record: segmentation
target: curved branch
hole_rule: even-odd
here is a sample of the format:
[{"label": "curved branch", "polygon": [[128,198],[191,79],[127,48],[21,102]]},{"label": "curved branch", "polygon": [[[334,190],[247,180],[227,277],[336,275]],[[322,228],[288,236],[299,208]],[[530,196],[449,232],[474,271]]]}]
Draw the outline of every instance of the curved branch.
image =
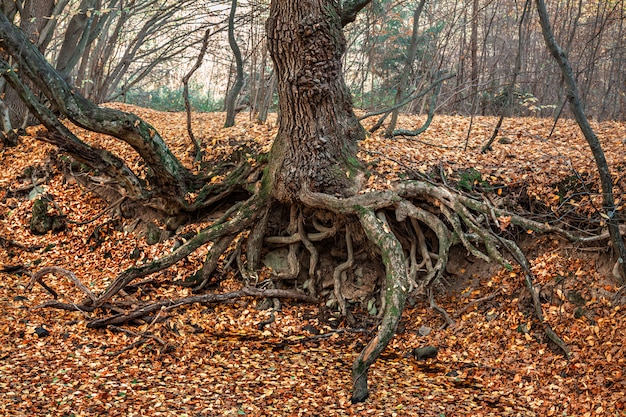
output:
[{"label": "curved branch", "polygon": [[[398,103],[392,106],[385,109],[373,111],[365,114],[357,119],[359,120],[363,120],[370,117],[385,114],[385,118],[393,111],[400,108],[413,101],[427,94],[431,90],[439,85],[444,81],[448,79],[452,78],[457,75],[453,73],[449,73],[451,74],[446,74],[434,81],[427,87],[417,92],[414,92]],[[381,124],[383,122],[378,122]]]},{"label": "curved branch", "polygon": [[33,275],[29,283],[26,288],[26,290],[31,290],[36,282],[38,283],[48,290],[53,296],[56,300],[57,296],[56,293],[43,283],[43,276],[50,274],[59,274],[64,276],[71,280],[92,302],[96,302],[96,296],[77,278],[75,274],[68,270],[63,268],[57,267],[43,267]]},{"label": "curved branch", "polygon": [[39,135],[37,139],[50,143],[69,154],[78,161],[105,173],[127,191],[129,197],[138,198],[143,194],[143,186],[133,171],[118,157],[107,151],[93,148],[79,139],[64,125],[58,119],[49,109],[39,102],[33,93],[19,78],[15,72],[5,60],[0,59],[0,72],[3,76],[24,102],[32,113],[45,125],[49,132],[44,135]]},{"label": "curved branch", "polygon": [[4,14],[0,13],[0,45],[20,64],[20,68],[37,86],[63,115],[79,126],[94,132],[108,134],[124,141],[136,150],[153,172],[152,180],[155,185],[161,186],[174,195],[183,195],[187,189],[187,183],[193,176],[171,152],[157,131],[151,126],[135,115],[112,109],[98,107],[72,88],[58,72],[49,64],[41,53],[27,38],[22,31],[11,23]]}]

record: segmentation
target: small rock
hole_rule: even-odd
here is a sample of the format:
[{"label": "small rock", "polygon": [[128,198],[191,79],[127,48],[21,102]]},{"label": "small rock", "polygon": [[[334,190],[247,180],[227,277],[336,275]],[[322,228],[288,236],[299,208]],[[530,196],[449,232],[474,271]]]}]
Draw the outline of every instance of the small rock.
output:
[{"label": "small rock", "polygon": [[136,247],[131,251],[130,255],[130,259],[131,259],[135,260],[140,258],[141,256],[141,250],[137,247]]},{"label": "small rock", "polygon": [[432,358],[436,358],[437,354],[438,354],[438,350],[436,347],[432,346],[425,346],[427,347],[417,348],[413,349],[412,353],[416,360],[420,360]]},{"label": "small rock", "polygon": [[42,327],[36,327],[35,330],[35,332],[39,338],[41,338],[46,337],[50,335],[50,332],[44,328]]},{"label": "small rock", "polygon": [[432,329],[430,327],[422,325],[418,330],[419,335],[422,336],[426,336],[430,334]]}]

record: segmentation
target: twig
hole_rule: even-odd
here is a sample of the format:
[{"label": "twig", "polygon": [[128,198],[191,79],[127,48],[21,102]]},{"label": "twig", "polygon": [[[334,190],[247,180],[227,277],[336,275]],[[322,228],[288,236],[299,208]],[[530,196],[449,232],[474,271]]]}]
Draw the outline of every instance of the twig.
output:
[{"label": "twig", "polygon": [[14,194],[22,191],[26,191],[45,183],[47,180],[47,176],[46,178],[42,178],[35,181],[35,180],[31,178],[31,182],[32,183],[21,186],[19,186],[15,188],[10,188],[10,186],[7,190],[7,194]]},{"label": "twig", "polygon": [[159,337],[152,334],[145,332],[139,333],[126,329],[116,326],[109,326],[114,330],[124,333],[131,336],[136,336],[137,338],[134,342],[120,350],[112,353],[107,354],[110,356],[117,356],[124,352],[132,349],[144,343],[149,339],[155,340],[159,343],[166,349],[170,344]]},{"label": "twig", "polygon": [[459,317],[468,310],[472,307],[476,305],[484,302],[489,301],[496,297],[500,292],[500,289],[498,289],[492,293],[488,295],[474,300],[465,305],[465,306],[456,312],[453,316],[454,318],[458,318]]},{"label": "twig", "polygon": [[257,327],[259,330],[263,330],[265,326],[270,324],[274,322],[275,320],[275,315],[274,311],[271,311],[270,313],[270,317],[266,319],[261,321],[257,326]]}]

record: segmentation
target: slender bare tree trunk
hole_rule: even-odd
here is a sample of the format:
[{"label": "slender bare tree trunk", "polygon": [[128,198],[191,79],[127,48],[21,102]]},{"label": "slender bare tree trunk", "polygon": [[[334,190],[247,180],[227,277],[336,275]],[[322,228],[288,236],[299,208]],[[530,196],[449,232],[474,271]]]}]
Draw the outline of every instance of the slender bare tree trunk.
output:
[{"label": "slender bare tree trunk", "polygon": [[546,45],[557,62],[565,80],[570,107],[579,126],[593,154],[599,174],[603,196],[603,206],[601,214],[606,220],[613,245],[613,249],[620,267],[621,273],[620,284],[626,283],[626,247],[620,232],[613,192],[613,182],[603,149],[584,112],[577,84],[569,61],[565,53],[555,40],[551,27],[548,13],[544,0],[536,0],[536,5],[538,12],[543,35]]},{"label": "slender bare tree trunk", "polygon": [[232,50],[236,64],[236,76],[234,84],[227,95],[225,104],[226,112],[226,119],[224,127],[229,127],[234,126],[236,113],[235,110],[237,99],[244,83],[243,74],[243,59],[234,34],[235,19],[237,4],[237,0],[232,0],[229,18],[229,23],[228,34],[229,44]]},{"label": "slender bare tree trunk", "polygon": [[186,112],[186,121],[187,129],[190,140],[194,146],[195,160],[198,161],[202,159],[202,152],[199,144],[195,137],[193,132],[191,116],[192,110],[189,98],[189,80],[202,64],[208,45],[209,38],[212,30],[209,27],[205,32],[201,48],[195,63],[188,73],[182,78],[183,86],[183,95]]},{"label": "slender bare tree trunk", "polygon": [[[413,14],[413,23],[411,39],[405,62],[404,68],[401,74],[394,100],[394,105],[398,104],[406,94],[410,78],[418,47],[418,40],[419,20],[426,1],[427,0],[420,0]],[[389,137],[396,127],[399,112],[401,108],[396,108],[392,113],[390,122],[387,128],[386,133]]]}]

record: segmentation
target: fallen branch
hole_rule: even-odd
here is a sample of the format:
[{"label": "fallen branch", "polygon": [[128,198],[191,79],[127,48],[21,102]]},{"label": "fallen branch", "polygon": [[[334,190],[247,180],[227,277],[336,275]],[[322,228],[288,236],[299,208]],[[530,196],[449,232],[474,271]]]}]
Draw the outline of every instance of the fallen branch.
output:
[{"label": "fallen branch", "polygon": [[58,267],[44,267],[31,276],[32,277],[25,290],[32,290],[35,283],[38,283],[52,295],[54,299],[58,298],[58,294],[51,288],[43,282],[43,276],[50,274],[59,274],[68,278],[93,302],[95,302],[97,298],[72,272],[66,269]]},{"label": "fallen branch", "polygon": [[293,299],[309,303],[318,303],[318,299],[294,290],[270,289],[261,289],[249,287],[245,287],[240,290],[227,293],[197,295],[175,300],[164,300],[139,307],[131,311],[121,313],[108,317],[91,321],[86,326],[90,328],[100,328],[112,325],[118,325],[144,317],[152,313],[160,310],[169,311],[184,305],[221,302],[244,297],[273,298],[282,298]]},{"label": "fallen branch", "polygon": [[471,301],[453,315],[454,319],[459,317],[468,310],[474,306],[481,303],[492,300],[493,299],[500,293],[500,289],[497,289],[497,290],[490,294],[484,297],[479,298],[472,301]]}]

